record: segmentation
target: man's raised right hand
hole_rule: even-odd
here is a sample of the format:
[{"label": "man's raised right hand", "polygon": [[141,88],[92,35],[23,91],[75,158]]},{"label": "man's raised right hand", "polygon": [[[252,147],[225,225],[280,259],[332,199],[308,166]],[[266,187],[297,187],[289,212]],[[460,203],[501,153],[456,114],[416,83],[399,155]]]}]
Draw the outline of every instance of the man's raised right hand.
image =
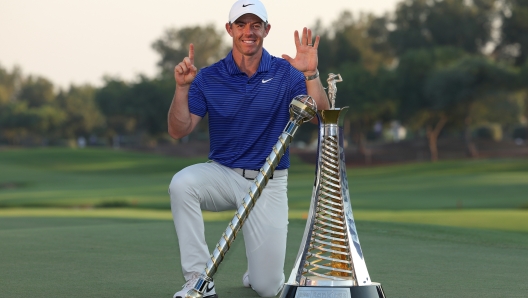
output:
[{"label": "man's raised right hand", "polygon": [[177,86],[183,87],[185,86],[189,86],[195,78],[197,73],[197,69],[194,65],[194,45],[190,43],[189,48],[189,56],[184,58],[182,62],[181,62],[175,67],[174,72],[175,79]]}]

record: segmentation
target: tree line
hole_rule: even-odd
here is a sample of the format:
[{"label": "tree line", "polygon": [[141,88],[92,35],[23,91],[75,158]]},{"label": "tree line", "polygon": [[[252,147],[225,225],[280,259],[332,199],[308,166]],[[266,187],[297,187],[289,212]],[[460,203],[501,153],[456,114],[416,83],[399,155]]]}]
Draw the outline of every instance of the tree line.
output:
[{"label": "tree line", "polygon": [[[338,84],[337,105],[350,107],[345,124],[346,138],[367,155],[365,142],[380,137],[372,132],[375,125],[387,126],[393,120],[399,120],[414,138],[427,139],[432,161],[438,158],[437,142],[439,137],[452,134],[465,140],[468,156],[478,155],[474,142],[475,132],[503,134],[526,139],[528,108],[528,0],[405,0],[397,4],[394,11],[382,16],[367,14],[355,15],[348,11],[342,12],[330,26],[324,27],[319,20],[312,27],[321,37],[319,48],[319,68],[323,82],[327,73],[340,73],[344,81]],[[194,58],[197,68],[206,66],[225,56],[231,46],[224,41],[225,33],[211,25],[168,29],[151,45],[159,55],[159,74],[153,78],[141,76],[135,81],[129,82],[107,76],[102,87],[74,86],[56,91],[53,83],[45,78],[31,75],[25,76],[19,68],[8,70],[0,66],[0,143],[15,145],[30,142],[51,144],[83,137],[95,136],[99,139],[106,140],[120,136],[132,136],[144,143],[168,141],[166,116],[174,90],[173,67],[188,54],[188,43],[193,43],[200,55]],[[206,120],[189,138],[207,138]],[[476,131],[476,127],[488,128]]]}]

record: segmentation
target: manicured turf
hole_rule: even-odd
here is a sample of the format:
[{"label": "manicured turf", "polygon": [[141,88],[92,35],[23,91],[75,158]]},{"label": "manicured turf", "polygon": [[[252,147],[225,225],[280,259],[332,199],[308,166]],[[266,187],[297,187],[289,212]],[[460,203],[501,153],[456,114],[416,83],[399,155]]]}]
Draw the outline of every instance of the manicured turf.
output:
[{"label": "manicured turf", "polygon": [[[524,232],[528,232],[528,210],[506,210],[502,209],[492,210],[485,209],[463,210],[408,210],[400,211],[366,210],[359,209],[353,212],[356,220],[388,222],[411,223],[431,224],[436,225],[484,229]],[[152,210],[116,208],[94,209],[23,208],[6,208],[0,210],[0,217],[64,217],[87,218],[113,218],[136,219],[165,220],[172,220],[172,213],[167,210]],[[208,221],[229,220],[233,218],[235,211],[225,211],[223,212],[204,212],[204,220]],[[307,212],[290,211],[289,219],[306,219]]]},{"label": "manicured turf", "polygon": [[[145,154],[99,149],[74,150],[53,148],[9,150],[0,151],[0,208],[0,241],[0,297],[170,297],[184,283],[179,266],[178,246],[170,215],[167,188],[173,174],[183,167],[206,159],[181,159]],[[388,297],[526,297],[528,282],[528,160],[503,160],[448,161],[380,167],[347,169],[350,192],[360,239],[372,280],[382,283]],[[314,176],[314,165],[302,163],[293,157],[289,180],[290,228],[285,272],[289,276],[304,230],[304,220],[309,206]],[[242,287],[240,280],[246,266],[242,235],[240,235],[215,276],[219,297],[257,297],[253,291]],[[208,244],[214,247],[235,211],[219,213],[205,213]]]},{"label": "manicured turf", "polygon": [[[172,222],[130,219],[42,218],[26,217],[0,218],[0,263],[2,267],[0,271],[1,297],[87,297],[170,297],[184,281],[179,269],[179,259],[177,243]],[[486,231],[458,228],[360,221],[357,225],[371,279],[382,283],[388,297],[526,297],[528,272],[528,233]],[[253,291],[241,286],[241,277],[246,267],[243,237],[238,237],[215,277],[219,297],[258,297]],[[303,220],[292,220],[290,224],[287,261],[285,267],[288,276],[292,268],[304,228]],[[208,245],[214,245],[225,228],[227,222],[206,222]]]},{"label": "manicured turf", "polygon": [[166,158],[154,155],[108,150],[100,150],[94,149],[80,150],[58,149],[32,149],[0,151],[0,189],[0,205],[7,206],[36,206],[40,207],[55,206],[92,206],[96,205],[111,206],[137,206],[169,209],[167,189],[171,179],[176,171],[188,165],[206,159],[186,159]]},{"label": "manicured turf", "polygon": [[[167,189],[172,176],[181,168],[205,159],[181,159],[145,154],[98,149],[72,150],[71,149],[41,149],[5,150],[0,152],[0,206],[12,207],[19,206],[27,207],[74,206],[112,206],[169,209]],[[482,160],[444,161],[433,164],[423,163],[367,168],[351,168],[347,169],[351,199],[355,209],[399,210],[452,209],[463,208],[514,209],[523,208],[528,209],[528,159],[512,160]],[[309,206],[313,185],[315,165],[303,163],[293,158],[289,179],[289,199],[290,209],[305,212]]]}]

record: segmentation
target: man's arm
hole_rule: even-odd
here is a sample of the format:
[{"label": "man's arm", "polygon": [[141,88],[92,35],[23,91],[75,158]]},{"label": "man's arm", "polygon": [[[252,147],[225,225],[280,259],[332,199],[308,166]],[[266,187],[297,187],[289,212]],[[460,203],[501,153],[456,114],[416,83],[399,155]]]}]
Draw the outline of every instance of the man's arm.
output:
[{"label": "man's arm", "polygon": [[169,135],[175,139],[179,139],[186,136],[191,133],[201,119],[201,117],[194,114],[190,113],[188,105],[188,96],[189,88],[177,86],[168,114],[168,129]]},{"label": "man's arm", "polygon": [[311,30],[304,27],[301,38],[300,40],[298,31],[293,32],[297,51],[295,58],[292,58],[286,54],[281,56],[290,63],[293,67],[302,72],[307,79],[306,84],[307,92],[315,101],[319,110],[324,110],[330,108],[329,100],[319,77],[311,79],[310,76],[315,76],[318,72],[317,68],[318,64],[317,48],[318,48],[320,37],[316,36],[314,43],[312,45],[312,34]]},{"label": "man's arm", "polygon": [[319,76],[313,79],[309,79],[311,76],[318,75],[317,69],[313,74],[309,74],[309,72],[304,72],[305,77],[307,78],[306,83],[307,92],[315,101],[319,110],[329,110],[330,106],[329,100],[321,81]]},{"label": "man's arm", "polygon": [[201,119],[201,117],[189,112],[188,98],[190,86],[198,71],[194,65],[194,48],[193,44],[190,44],[189,49],[189,56],[184,58],[174,69],[174,73],[176,84],[176,89],[168,114],[168,133],[175,139],[179,139],[186,136],[191,133]]}]

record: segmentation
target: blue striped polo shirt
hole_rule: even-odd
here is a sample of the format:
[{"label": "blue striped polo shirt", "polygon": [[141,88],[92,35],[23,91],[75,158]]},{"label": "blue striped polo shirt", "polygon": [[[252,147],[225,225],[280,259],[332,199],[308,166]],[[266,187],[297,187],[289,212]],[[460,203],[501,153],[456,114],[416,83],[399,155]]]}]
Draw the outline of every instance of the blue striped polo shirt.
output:
[{"label": "blue striped polo shirt", "polygon": [[[235,63],[231,52],[223,59],[212,65],[200,70],[191,85],[189,93],[189,111],[203,118],[208,112],[209,120],[210,150],[209,159],[229,167],[257,170],[261,168],[284,129],[289,119],[289,104],[294,97],[300,94],[306,94],[306,86],[303,74],[291,66],[286,60],[272,56],[264,49],[261,60],[257,71],[253,76],[249,77],[239,69]],[[286,154],[282,157],[276,169],[287,169],[290,163],[289,158],[289,149]]]}]

